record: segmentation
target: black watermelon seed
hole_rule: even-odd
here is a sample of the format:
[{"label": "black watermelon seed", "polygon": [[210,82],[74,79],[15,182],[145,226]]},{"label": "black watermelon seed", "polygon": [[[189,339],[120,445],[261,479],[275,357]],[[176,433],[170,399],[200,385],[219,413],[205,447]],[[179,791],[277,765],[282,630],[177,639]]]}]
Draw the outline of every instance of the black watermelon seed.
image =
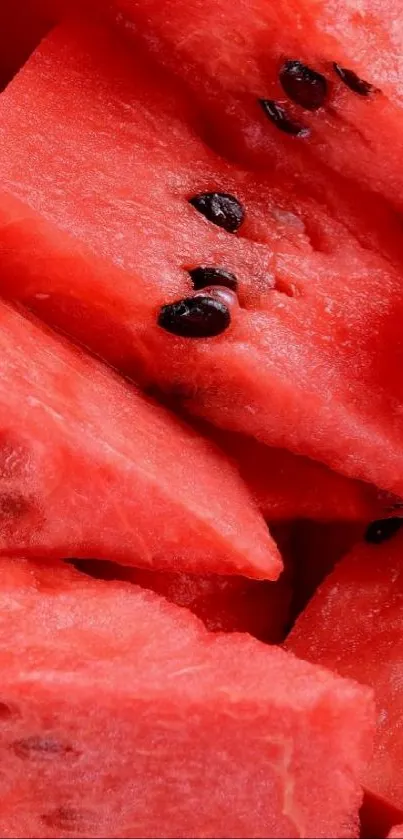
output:
[{"label": "black watermelon seed", "polygon": [[218,300],[208,296],[200,296],[183,299],[162,307],[158,319],[158,325],[167,331],[177,336],[191,338],[205,338],[217,336],[226,330],[230,324],[231,319],[229,310],[225,304]]},{"label": "black watermelon seed", "polygon": [[322,107],[326,98],[328,87],[326,78],[320,73],[316,71],[299,61],[290,59],[285,61],[280,70],[279,77],[282,87],[289,98],[302,108],[314,111]]},{"label": "black watermelon seed", "polygon": [[217,285],[226,287],[236,291],[238,287],[238,283],[237,279],[233,273],[220,268],[201,266],[188,271],[192,280],[194,289],[199,290],[212,285]]},{"label": "black watermelon seed", "polygon": [[41,760],[51,758],[62,757],[70,755],[74,753],[73,748],[55,739],[48,737],[32,736],[15,742],[12,745],[13,749],[17,755],[23,759],[37,759]]},{"label": "black watermelon seed", "polygon": [[366,541],[372,544],[378,544],[388,540],[388,539],[392,538],[403,525],[403,518],[391,517],[392,518],[383,519],[372,522],[368,527],[365,536],[365,541]]},{"label": "black watermelon seed", "polygon": [[305,137],[309,136],[310,130],[289,117],[285,109],[276,102],[277,101],[266,99],[260,99],[259,101],[266,115],[280,130],[292,136]]},{"label": "black watermelon seed", "polygon": [[189,199],[189,203],[210,221],[216,225],[231,233],[237,232],[244,220],[245,214],[243,207],[240,203],[233,195],[225,193],[211,192],[197,195]]},{"label": "black watermelon seed", "polygon": [[376,89],[373,85],[362,79],[353,71],[342,67],[334,61],[333,66],[335,71],[348,88],[355,93],[361,96],[368,96],[372,93],[376,92]]}]

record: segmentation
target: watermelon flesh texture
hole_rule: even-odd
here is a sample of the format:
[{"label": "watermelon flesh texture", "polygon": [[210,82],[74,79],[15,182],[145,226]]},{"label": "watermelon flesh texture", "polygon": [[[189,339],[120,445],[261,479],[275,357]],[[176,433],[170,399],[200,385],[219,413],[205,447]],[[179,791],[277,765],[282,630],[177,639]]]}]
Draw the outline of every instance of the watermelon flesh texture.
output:
[{"label": "watermelon flesh texture", "polygon": [[401,770],[403,743],[401,734],[403,710],[400,678],[402,651],[401,629],[403,602],[402,562],[403,550],[403,536],[401,532],[382,544],[362,543],[340,562],[318,590],[287,639],[286,647],[302,658],[321,664],[342,675],[353,678],[374,688],[377,707],[377,730],[374,754],[365,777],[365,788],[372,794],[403,813],[403,788]]},{"label": "watermelon flesh texture", "polygon": [[[259,0],[241,0],[235,10],[229,0],[122,0],[90,1],[90,6],[104,9],[112,19],[117,17],[127,34],[137,41],[141,37],[161,64],[178,76],[204,108],[210,127],[208,138],[221,153],[244,164],[266,169],[297,173],[312,190],[312,174],[317,187],[333,169],[343,185],[347,179],[362,185],[366,193],[377,193],[401,211],[402,205],[403,180],[400,163],[403,151],[403,74],[401,68],[403,37],[396,23],[396,6],[391,0],[381,6],[372,0],[357,4],[346,0],[333,2],[303,0],[297,4],[284,0],[274,4]],[[279,81],[279,72],[286,59],[297,59],[326,77],[328,89],[321,109],[310,111],[289,98]],[[278,101],[290,117],[312,133],[307,137],[288,136],[267,119],[258,101],[263,98]],[[352,92],[334,71],[333,61],[352,70],[379,90],[365,98]]]},{"label": "watermelon flesh texture", "polygon": [[281,571],[281,559],[264,523],[237,473],[220,452],[162,407],[154,404],[106,368],[51,335],[2,303],[0,309],[0,342],[2,365],[0,388],[1,527],[0,552],[59,557],[71,555],[115,559],[127,564],[206,572],[242,573],[251,576],[275,578]]},{"label": "watermelon flesh texture", "polygon": [[308,519],[325,522],[368,521],[393,513],[397,499],[379,491],[369,484],[349,479],[308,458],[295,455],[287,450],[270,447],[244,435],[225,431],[204,424],[199,426],[233,459],[263,514],[269,522],[297,519]]},{"label": "watermelon flesh texture", "polygon": [[403,839],[403,824],[399,824],[401,825],[397,825],[392,828],[388,835],[388,839]]},{"label": "watermelon flesh texture", "polygon": [[350,837],[356,834],[361,791],[359,780],[372,746],[373,704],[370,690],[299,660],[278,648],[265,646],[245,635],[210,635],[193,616],[149,592],[120,583],[94,581],[63,566],[7,560],[1,564],[0,657],[2,671],[0,744],[4,771],[1,776],[2,834],[32,839],[65,835],[92,837],[184,837],[189,836],[278,837]]},{"label": "watermelon flesh texture", "polygon": [[[0,203],[0,240],[1,292],[26,304],[46,320],[77,337],[126,373],[143,382],[156,380],[163,389],[179,393],[185,406],[217,423],[326,462],[329,466],[402,494],[402,429],[397,407],[402,396],[400,370],[400,312],[403,301],[401,281],[389,264],[360,246],[310,198],[301,196],[298,211],[326,224],[334,253],[314,252],[299,220],[289,213],[288,201],[296,202],[295,189],[289,189],[281,177],[281,190],[271,175],[267,180],[228,166],[197,138],[197,112],[140,51],[130,56],[111,32],[62,27],[46,40],[0,99],[0,177],[4,189]],[[155,326],[159,307],[191,291],[187,267],[202,264],[220,265],[236,272],[240,283],[240,307],[228,332],[207,342],[178,339]],[[205,189],[224,189],[237,195],[248,211],[242,235],[233,236],[208,223],[185,199]],[[40,95],[41,113],[35,106]]]},{"label": "watermelon flesh texture", "polygon": [[236,576],[196,575],[174,572],[157,572],[139,568],[128,568],[108,561],[95,559],[79,560],[70,560],[77,569],[96,579],[106,580],[125,581],[157,593],[178,606],[187,608],[201,620],[208,630],[215,632],[247,632],[265,643],[279,644],[284,640],[288,626],[292,591],[290,574],[283,572],[278,582],[258,581]]}]

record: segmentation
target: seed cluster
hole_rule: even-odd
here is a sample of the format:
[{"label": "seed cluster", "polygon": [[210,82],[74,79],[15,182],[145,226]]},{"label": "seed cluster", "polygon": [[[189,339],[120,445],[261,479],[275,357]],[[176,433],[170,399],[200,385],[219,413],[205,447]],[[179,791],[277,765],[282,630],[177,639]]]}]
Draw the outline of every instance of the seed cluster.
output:
[{"label": "seed cluster", "polygon": [[[279,81],[287,97],[296,105],[304,110],[315,111],[324,106],[328,95],[329,85],[325,76],[318,71],[306,65],[298,59],[286,59],[279,70]],[[268,119],[280,130],[290,135],[301,138],[310,136],[310,129],[292,118],[282,104],[274,100],[268,99],[258,99]],[[333,69],[345,85],[353,92],[361,96],[368,96],[376,92],[376,88],[372,85],[359,77],[356,73],[334,62]]]},{"label": "seed cluster", "polygon": [[[231,324],[231,312],[237,304],[238,281],[233,273],[223,268],[212,266],[199,266],[188,270],[195,291],[194,295],[163,306],[158,314],[158,325],[166,331],[180,337],[193,338],[211,338],[224,332]],[[287,97],[302,110],[317,111],[325,105],[329,87],[328,81],[324,75],[297,59],[286,59],[279,70],[279,81]],[[189,202],[206,220],[231,234],[237,233],[245,219],[245,209],[235,196],[224,192],[206,192],[189,197]],[[261,98],[259,103],[267,117],[280,131],[294,137],[305,138],[311,134],[310,129],[290,116],[285,107],[276,100]],[[333,69],[340,79],[351,91],[361,96],[368,96],[377,91],[372,85],[358,77],[354,72],[334,62]],[[389,519],[384,522],[374,522],[367,531],[367,541],[382,541],[384,532],[393,533],[400,524],[400,519]]]}]

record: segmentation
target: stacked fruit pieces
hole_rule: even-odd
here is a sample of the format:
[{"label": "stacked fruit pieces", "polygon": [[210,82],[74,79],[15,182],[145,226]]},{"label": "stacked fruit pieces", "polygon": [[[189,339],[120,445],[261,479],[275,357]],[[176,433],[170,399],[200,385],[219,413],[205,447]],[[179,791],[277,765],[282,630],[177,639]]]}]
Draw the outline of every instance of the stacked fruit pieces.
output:
[{"label": "stacked fruit pieces", "polygon": [[[8,51],[0,104],[0,651],[2,670],[0,747],[3,754],[0,833],[25,837],[358,836],[363,787],[381,837],[403,820],[399,686],[400,560],[403,544],[399,536],[403,457],[400,319],[402,297],[399,203],[401,128],[398,74],[388,76],[380,59],[371,78],[351,50],[358,31],[347,2],[338,3],[336,13],[303,1],[297,26],[289,2],[206,0],[130,0],[80,5],[23,0],[7,13]],[[362,57],[373,40],[390,62],[394,46],[392,21],[382,37],[376,3],[367,0],[372,22],[362,29]],[[29,50],[25,45],[30,15],[34,22]],[[335,568],[306,606],[319,581]],[[30,49],[33,55],[12,79]],[[383,137],[373,126],[383,119]]]}]

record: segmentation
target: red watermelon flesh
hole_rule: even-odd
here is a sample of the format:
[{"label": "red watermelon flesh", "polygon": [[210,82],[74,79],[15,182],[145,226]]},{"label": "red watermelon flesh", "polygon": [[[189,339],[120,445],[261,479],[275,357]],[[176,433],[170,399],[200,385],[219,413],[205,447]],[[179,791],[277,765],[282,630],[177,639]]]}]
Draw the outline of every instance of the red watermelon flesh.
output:
[{"label": "red watermelon flesh", "polygon": [[[0,203],[0,256],[2,292],[27,304],[43,317],[74,335],[127,373],[180,394],[186,406],[218,423],[325,461],[328,465],[396,492],[403,492],[403,449],[399,405],[403,394],[400,373],[400,313],[403,302],[401,279],[386,262],[358,245],[345,228],[326,216],[316,203],[270,176],[265,180],[227,166],[196,137],[198,115],[164,75],[160,75],[141,52],[130,56],[111,32],[59,28],[42,46],[2,96],[0,106],[0,175],[4,190]],[[238,274],[240,304],[229,330],[215,339],[195,341],[176,338],[155,325],[160,306],[192,291],[186,268],[201,264],[220,265]],[[231,235],[208,222],[185,200],[193,194],[219,188],[235,194],[246,208],[247,218],[239,236]],[[306,232],[304,217],[322,230],[327,252],[314,250]],[[299,212],[290,216],[290,205]]]},{"label": "red watermelon flesh", "polygon": [[403,824],[399,825],[397,825],[392,828],[388,835],[388,839],[403,839]]},{"label": "red watermelon flesh", "polygon": [[308,458],[295,455],[288,451],[267,446],[241,434],[226,432],[204,424],[202,427],[236,463],[241,475],[268,521],[299,519],[311,519],[317,521],[368,521],[393,512],[396,499],[381,492],[369,484],[349,479]]},{"label": "red watermelon flesh", "polygon": [[280,557],[240,478],[222,454],[164,408],[154,404],[102,366],[47,333],[2,303],[0,310],[0,353],[1,361],[0,398],[0,478],[1,552],[58,557],[73,555],[116,559],[128,564],[206,572],[243,573],[252,577],[277,577],[281,568]]},{"label": "red watermelon flesh", "polygon": [[117,580],[129,582],[155,592],[178,606],[188,608],[201,620],[210,631],[219,632],[247,632],[257,638],[268,643],[280,643],[284,640],[289,619],[292,588],[290,574],[283,572],[278,582],[259,581],[237,576],[226,576],[212,575],[206,576],[167,571],[163,572],[150,571],[146,569],[125,567],[108,561],[95,559],[79,560],[70,560],[76,568],[94,578],[104,580]]},{"label": "red watermelon flesh", "polygon": [[[140,36],[160,62],[183,81],[204,107],[210,123],[209,140],[224,154],[249,165],[294,172],[305,178],[307,166],[316,165],[318,179],[330,167],[348,178],[363,184],[366,190],[381,194],[401,209],[403,181],[400,163],[403,150],[403,75],[401,68],[403,41],[401,27],[395,25],[396,7],[390,0],[380,6],[375,0],[352,4],[350,0],[289,2],[268,3],[263,0],[242,0],[235,6],[228,0],[135,0],[105,0],[101,5],[126,25],[126,31],[137,40]],[[315,109],[309,110],[309,91],[302,100],[294,92],[288,93],[279,81],[286,60],[297,60],[321,74],[327,87],[312,103]],[[261,99],[273,100],[285,110],[288,119],[310,132],[309,136],[290,136],[268,119],[259,103]],[[368,96],[356,95],[334,71],[333,62],[352,70],[375,88]]]},{"label": "red watermelon flesh", "polygon": [[350,837],[356,834],[358,809],[361,798],[360,779],[371,748],[373,712],[370,690],[301,661],[278,648],[266,646],[246,635],[209,635],[193,616],[151,593],[126,584],[94,581],[63,566],[7,560],[1,564],[0,609],[0,657],[2,674],[0,746],[3,768],[0,780],[3,835],[34,839],[71,835],[87,837],[285,837]]},{"label": "red watermelon flesh", "polygon": [[402,727],[403,711],[401,684],[401,673],[403,650],[401,629],[403,617],[403,534],[399,533],[383,544],[362,543],[340,562],[319,589],[297,622],[286,642],[286,647],[301,657],[327,667],[338,673],[374,687],[377,706],[377,731],[374,755],[366,774],[365,787],[374,795],[384,799],[403,813],[403,785],[401,769],[403,749]]}]

